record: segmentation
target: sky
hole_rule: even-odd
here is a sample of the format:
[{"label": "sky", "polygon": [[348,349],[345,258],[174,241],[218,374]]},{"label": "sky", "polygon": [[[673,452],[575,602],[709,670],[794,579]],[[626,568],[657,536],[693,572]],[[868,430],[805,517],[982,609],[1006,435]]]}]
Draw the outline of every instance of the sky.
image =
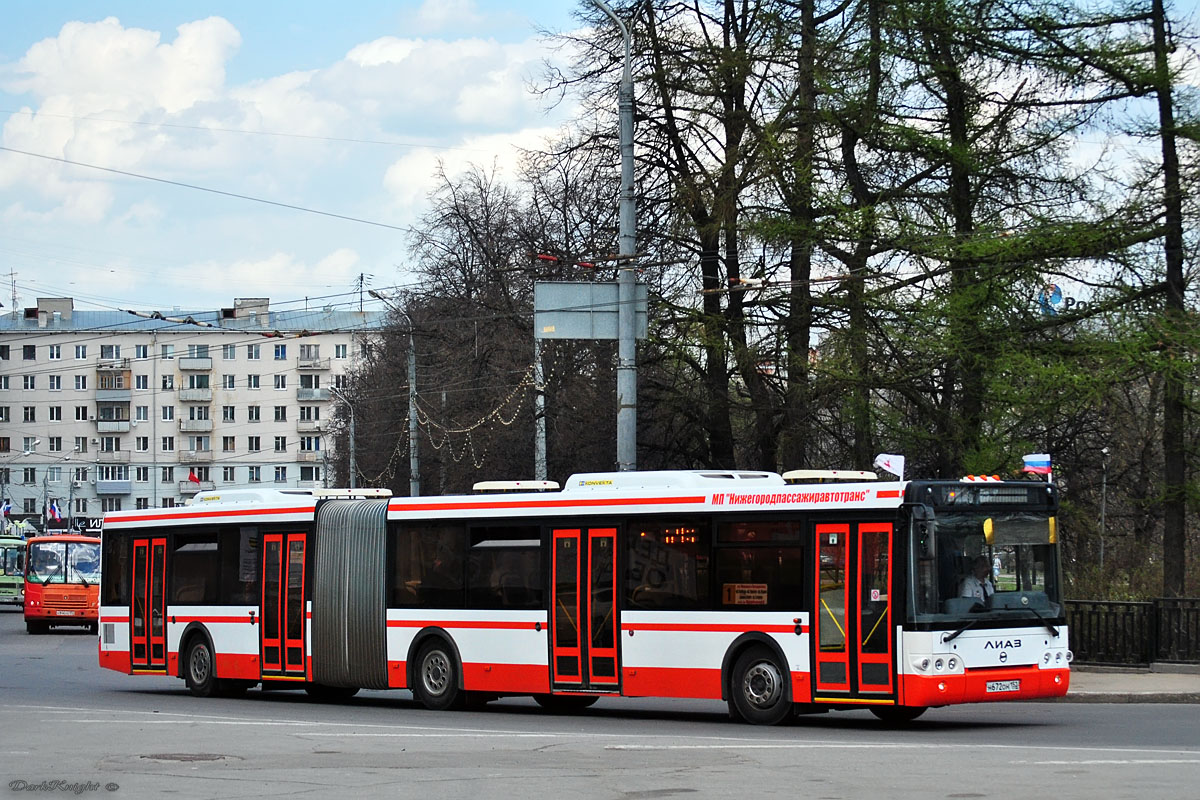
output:
[{"label": "sky", "polygon": [[473,164],[505,170],[516,164],[517,147],[535,145],[559,128],[573,111],[568,105],[552,108],[528,89],[547,59],[560,59],[538,30],[572,30],[573,0],[358,0],[343,4],[303,0],[253,2],[8,0],[0,33],[0,243],[0,303],[9,308],[33,306],[38,297],[73,297],[76,309],[209,310],[231,306],[237,297],[269,297],[280,309],[348,303],[361,273],[369,286],[384,291],[409,283],[406,229],[420,220],[440,160],[451,175]]}]

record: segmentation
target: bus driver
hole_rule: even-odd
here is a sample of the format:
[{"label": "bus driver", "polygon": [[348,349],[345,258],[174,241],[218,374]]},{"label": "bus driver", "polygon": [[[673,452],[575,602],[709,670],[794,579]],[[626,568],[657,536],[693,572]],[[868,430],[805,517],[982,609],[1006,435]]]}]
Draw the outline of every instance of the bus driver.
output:
[{"label": "bus driver", "polygon": [[990,578],[991,566],[986,556],[980,555],[973,560],[972,574],[967,575],[962,581],[959,593],[959,597],[971,598],[986,606],[995,592],[995,588]]}]

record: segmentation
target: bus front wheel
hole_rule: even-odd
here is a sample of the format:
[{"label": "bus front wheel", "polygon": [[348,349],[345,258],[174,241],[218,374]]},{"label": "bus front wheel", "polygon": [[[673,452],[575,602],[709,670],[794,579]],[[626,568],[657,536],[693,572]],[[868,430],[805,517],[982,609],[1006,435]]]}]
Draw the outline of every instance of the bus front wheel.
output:
[{"label": "bus front wheel", "polygon": [[465,695],[458,687],[458,669],[455,657],[449,647],[441,640],[434,640],[423,646],[418,656],[414,695],[427,708],[434,710],[445,710],[458,707],[465,699]]},{"label": "bus front wheel", "polygon": [[204,638],[197,636],[188,647],[185,663],[184,677],[187,687],[192,694],[199,697],[210,697],[217,693],[218,681],[216,676],[215,663],[211,647]]},{"label": "bus front wheel", "polygon": [[734,665],[729,693],[729,705],[731,714],[749,723],[763,725],[775,725],[785,720],[791,710],[785,678],[787,672],[781,668],[769,650],[757,645],[747,650],[739,656]]}]

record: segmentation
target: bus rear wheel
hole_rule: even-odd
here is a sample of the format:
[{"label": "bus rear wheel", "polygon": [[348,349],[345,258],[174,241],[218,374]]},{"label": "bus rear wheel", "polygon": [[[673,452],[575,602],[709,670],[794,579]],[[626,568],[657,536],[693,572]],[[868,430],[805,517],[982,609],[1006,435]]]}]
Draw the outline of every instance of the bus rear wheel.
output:
[{"label": "bus rear wheel", "polygon": [[446,710],[459,707],[465,700],[465,693],[461,691],[458,685],[458,668],[456,660],[450,648],[443,641],[435,640],[424,645],[419,652],[413,692],[416,698],[427,708],[434,710]]},{"label": "bus rear wheel", "polygon": [[216,676],[215,661],[212,650],[207,641],[199,636],[192,640],[187,650],[184,669],[185,684],[192,694],[199,697],[211,697],[217,693],[218,687],[218,680]]},{"label": "bus rear wheel", "polygon": [[787,672],[781,668],[769,650],[760,646],[755,646],[742,653],[735,662],[729,689],[729,707],[731,714],[751,724],[768,725],[778,724],[788,717],[791,710],[785,678]]},{"label": "bus rear wheel", "polygon": [[880,720],[890,725],[899,725],[906,724],[916,719],[926,712],[927,707],[889,706],[871,707],[871,712]]}]

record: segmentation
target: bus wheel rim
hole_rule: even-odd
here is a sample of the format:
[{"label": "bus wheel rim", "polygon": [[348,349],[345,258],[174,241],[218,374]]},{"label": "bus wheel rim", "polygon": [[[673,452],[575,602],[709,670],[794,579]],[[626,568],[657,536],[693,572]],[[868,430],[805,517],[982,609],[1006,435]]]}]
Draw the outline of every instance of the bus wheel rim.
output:
[{"label": "bus wheel rim", "polygon": [[766,662],[759,662],[747,669],[743,682],[743,693],[746,699],[754,706],[758,708],[766,708],[774,705],[779,699],[782,693],[782,680],[780,674],[773,664]]},{"label": "bus wheel rim", "polygon": [[189,664],[189,670],[194,683],[199,684],[203,684],[207,679],[210,673],[210,660],[207,648],[202,646],[194,649]]},{"label": "bus wheel rim", "polygon": [[443,694],[448,689],[449,667],[448,657],[440,651],[433,651],[424,660],[422,673],[423,685],[428,693],[435,696]]}]

